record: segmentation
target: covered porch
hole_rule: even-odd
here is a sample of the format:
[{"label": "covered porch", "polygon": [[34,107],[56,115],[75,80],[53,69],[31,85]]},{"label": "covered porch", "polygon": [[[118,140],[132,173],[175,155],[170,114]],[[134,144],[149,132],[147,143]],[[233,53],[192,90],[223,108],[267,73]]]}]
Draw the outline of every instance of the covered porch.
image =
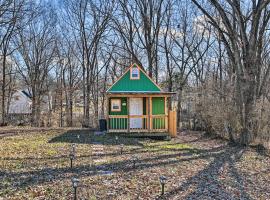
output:
[{"label": "covered porch", "polygon": [[171,94],[172,93],[142,93],[138,94],[130,93],[109,93],[107,96],[107,107],[108,111],[107,122],[107,128],[108,132],[119,132],[134,133],[132,132],[141,133],[146,132],[150,133],[159,132],[167,132],[168,134],[170,128],[169,121],[172,120],[173,111],[168,111],[168,105],[167,101]]}]

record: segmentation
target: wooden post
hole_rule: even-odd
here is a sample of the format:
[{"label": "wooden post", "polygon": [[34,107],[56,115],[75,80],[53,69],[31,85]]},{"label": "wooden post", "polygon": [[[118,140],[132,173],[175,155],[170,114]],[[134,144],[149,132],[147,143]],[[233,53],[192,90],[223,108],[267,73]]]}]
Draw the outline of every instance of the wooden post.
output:
[{"label": "wooden post", "polygon": [[152,130],[152,120],[153,122],[152,115],[152,97],[149,97],[149,102],[150,100],[149,107],[149,115],[150,121],[149,119],[150,123],[150,124],[149,128],[151,132]]},{"label": "wooden post", "polygon": [[130,99],[131,98],[127,97],[127,113],[128,117],[127,120],[127,132],[130,133],[130,112],[129,111]]},{"label": "wooden post", "polygon": [[167,106],[168,106],[167,102],[167,98],[165,95],[164,100],[164,102],[165,106],[164,104],[165,108],[165,128],[167,132],[168,130],[168,111]]},{"label": "wooden post", "polygon": [[177,123],[176,125],[177,121],[177,118],[176,111],[169,111],[169,132],[171,136],[172,137],[176,137],[177,135]]},{"label": "wooden post", "polygon": [[109,96],[107,96],[106,101],[107,101],[106,104],[107,109],[106,110],[107,116],[106,114],[107,128],[108,133],[109,131],[109,122],[110,124],[109,119],[110,121],[109,116],[110,109],[109,104],[109,100],[110,100]]},{"label": "wooden post", "polygon": [[148,97],[147,100],[147,124],[148,132],[150,132],[150,120],[151,122],[150,113],[150,106],[151,108],[150,103],[150,97]]},{"label": "wooden post", "polygon": [[149,126],[149,122],[148,124],[149,120],[148,118],[149,112],[149,104],[148,106],[149,101],[147,97],[146,98],[146,103],[145,101],[146,105],[146,113],[145,113],[147,117],[145,119],[145,125],[144,129],[147,129],[148,131]]}]

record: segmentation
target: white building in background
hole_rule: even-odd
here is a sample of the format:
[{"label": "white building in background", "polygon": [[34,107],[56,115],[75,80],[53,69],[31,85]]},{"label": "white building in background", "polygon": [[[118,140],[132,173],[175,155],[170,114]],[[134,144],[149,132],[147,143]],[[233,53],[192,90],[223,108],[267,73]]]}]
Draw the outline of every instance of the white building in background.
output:
[{"label": "white building in background", "polygon": [[9,107],[9,114],[30,114],[32,111],[32,103],[31,96],[27,91],[23,90],[17,90],[12,96]]}]

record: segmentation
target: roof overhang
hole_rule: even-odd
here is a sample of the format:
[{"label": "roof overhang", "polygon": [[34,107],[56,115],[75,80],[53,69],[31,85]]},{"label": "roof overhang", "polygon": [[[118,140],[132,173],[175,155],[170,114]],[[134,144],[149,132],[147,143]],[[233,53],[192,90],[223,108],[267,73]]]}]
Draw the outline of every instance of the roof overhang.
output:
[{"label": "roof overhang", "polygon": [[126,96],[124,97],[133,96],[148,97],[151,96],[170,96],[176,94],[175,92],[159,92],[143,91],[115,91],[113,92],[107,92],[107,96]]}]

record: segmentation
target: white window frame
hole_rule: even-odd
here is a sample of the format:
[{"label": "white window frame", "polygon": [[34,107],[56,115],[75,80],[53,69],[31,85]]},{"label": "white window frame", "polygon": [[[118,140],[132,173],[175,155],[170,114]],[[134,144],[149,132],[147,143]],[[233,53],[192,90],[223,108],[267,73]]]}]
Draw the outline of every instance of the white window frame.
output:
[{"label": "white window frame", "polygon": [[[130,79],[135,80],[141,79],[140,78],[140,69],[137,67],[131,67],[130,70]],[[138,71],[138,76],[136,77],[131,76],[133,75],[132,71],[133,73],[133,69],[137,69]]]},{"label": "white window frame", "polygon": [[[121,112],[121,99],[111,99],[111,111],[114,112]],[[117,109],[113,108],[114,103],[115,104],[118,104],[119,108]]]}]

